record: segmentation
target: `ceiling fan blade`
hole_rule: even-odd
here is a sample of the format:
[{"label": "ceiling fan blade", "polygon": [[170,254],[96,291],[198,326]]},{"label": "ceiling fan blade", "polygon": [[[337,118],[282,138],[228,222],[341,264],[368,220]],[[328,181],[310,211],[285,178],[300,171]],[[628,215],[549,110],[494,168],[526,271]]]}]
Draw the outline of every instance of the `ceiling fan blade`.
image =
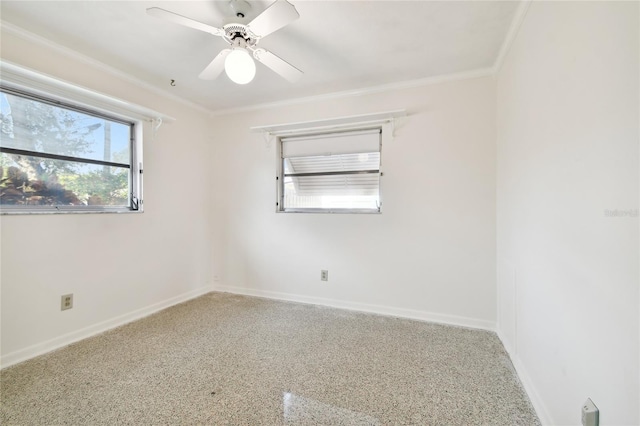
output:
[{"label": "ceiling fan blade", "polygon": [[157,7],[147,8],[147,14],[152,16],[170,21],[174,23],[195,29],[218,36],[223,36],[224,32],[223,30],[197,21]]},{"label": "ceiling fan blade", "polygon": [[264,11],[249,23],[248,27],[255,36],[262,37],[268,35],[285,26],[291,22],[299,18],[299,14],[294,6],[285,0],[277,0]]},{"label": "ceiling fan blade", "polygon": [[212,80],[218,77],[224,68],[225,64],[225,59],[232,49],[225,49],[220,52],[204,70],[200,73],[199,78],[205,80]]},{"label": "ceiling fan blade", "polygon": [[254,58],[290,82],[293,83],[297,82],[302,76],[303,72],[274,54],[262,48],[253,50]]}]

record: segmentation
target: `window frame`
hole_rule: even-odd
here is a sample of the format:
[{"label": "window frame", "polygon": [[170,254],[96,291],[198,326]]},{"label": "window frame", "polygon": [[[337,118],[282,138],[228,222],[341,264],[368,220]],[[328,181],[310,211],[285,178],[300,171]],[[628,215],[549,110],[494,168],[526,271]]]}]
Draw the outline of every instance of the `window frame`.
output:
[{"label": "window frame", "polygon": [[49,214],[72,213],[138,213],[143,211],[142,182],[142,131],[143,125],[142,120],[125,115],[112,112],[107,109],[72,101],[46,91],[15,86],[11,84],[6,84],[3,80],[0,84],[0,92],[64,109],[126,125],[130,128],[128,145],[129,149],[129,164],[60,155],[44,152],[24,150],[4,147],[0,147],[0,152],[17,155],[28,155],[36,157],[87,164],[92,164],[129,169],[129,184],[128,205],[115,206],[85,205],[60,205],[56,206],[36,205],[0,205],[0,215],[23,214]]},{"label": "window frame", "polygon": [[[370,125],[350,126],[335,128],[330,130],[320,131],[306,131],[302,130],[276,135],[276,213],[310,213],[333,214],[382,214],[383,202],[383,159],[382,152],[384,143],[388,137],[390,130],[388,124],[368,124]],[[284,187],[285,183],[284,159],[283,154],[283,139],[295,137],[313,137],[325,135],[365,131],[369,130],[379,130],[380,134],[379,150],[380,156],[380,163],[378,171],[379,180],[378,189],[378,197],[379,201],[377,209],[351,208],[285,208],[284,203],[284,199],[285,191]],[[309,175],[337,175],[358,174],[365,173],[362,171],[348,171],[344,172],[325,172],[306,174]],[[371,173],[371,171],[366,171],[366,173]]]}]

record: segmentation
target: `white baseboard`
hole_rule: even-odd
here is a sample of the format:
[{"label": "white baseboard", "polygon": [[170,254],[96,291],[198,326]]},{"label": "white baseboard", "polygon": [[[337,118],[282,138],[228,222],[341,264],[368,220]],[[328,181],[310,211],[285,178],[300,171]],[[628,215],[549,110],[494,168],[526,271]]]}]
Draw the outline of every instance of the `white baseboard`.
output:
[{"label": "white baseboard", "polygon": [[87,338],[145,317],[174,305],[200,296],[213,291],[212,286],[205,286],[154,304],[119,316],[46,341],[4,355],[0,360],[0,365],[2,369],[16,364]]},{"label": "white baseboard", "polygon": [[516,353],[512,353],[512,345],[504,337],[499,328],[496,333],[501,341],[511,359],[512,363],[521,382],[535,410],[542,425],[552,425],[554,424],[548,411],[533,383],[533,382],[524,365]]},{"label": "white baseboard", "polygon": [[248,288],[214,284],[214,291],[273,299],[303,303],[377,314],[444,324],[493,331],[495,331],[496,326],[495,322],[459,316],[436,313],[418,310],[377,305],[300,295],[295,294]]}]

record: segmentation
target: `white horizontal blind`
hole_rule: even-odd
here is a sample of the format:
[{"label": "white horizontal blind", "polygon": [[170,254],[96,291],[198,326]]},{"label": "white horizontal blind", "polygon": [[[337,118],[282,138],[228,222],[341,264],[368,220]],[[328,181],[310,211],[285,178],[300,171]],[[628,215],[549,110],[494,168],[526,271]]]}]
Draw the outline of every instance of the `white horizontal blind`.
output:
[{"label": "white horizontal blind", "polygon": [[357,171],[372,170],[376,170],[380,168],[380,152],[371,152],[369,153],[348,154],[305,157],[294,157],[285,159],[285,173],[302,173],[325,172]]},{"label": "white horizontal blind", "polygon": [[281,139],[282,145],[282,158],[306,157],[379,152],[380,150],[381,132],[379,128],[373,129],[308,136],[286,137]]}]

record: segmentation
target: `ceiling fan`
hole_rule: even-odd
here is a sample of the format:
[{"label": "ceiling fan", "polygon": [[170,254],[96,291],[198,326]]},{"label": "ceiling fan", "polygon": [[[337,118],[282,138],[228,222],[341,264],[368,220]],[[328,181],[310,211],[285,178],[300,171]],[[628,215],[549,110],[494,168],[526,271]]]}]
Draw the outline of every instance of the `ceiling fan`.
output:
[{"label": "ceiling fan", "polygon": [[[262,48],[255,47],[261,39],[299,18],[296,8],[285,0],[277,0],[248,24],[244,24],[232,22],[225,25],[221,28],[214,27],[157,7],[148,8],[147,13],[152,16],[221,37],[230,44],[230,48],[223,49],[200,74],[199,78],[209,80],[217,78],[224,68],[231,80],[238,84],[246,84],[252,80],[256,71],[255,64],[251,57],[260,62],[290,82],[295,82],[299,80],[303,72],[274,54]],[[231,0],[229,4],[236,17],[243,18],[251,7],[249,3],[243,0]]]}]

